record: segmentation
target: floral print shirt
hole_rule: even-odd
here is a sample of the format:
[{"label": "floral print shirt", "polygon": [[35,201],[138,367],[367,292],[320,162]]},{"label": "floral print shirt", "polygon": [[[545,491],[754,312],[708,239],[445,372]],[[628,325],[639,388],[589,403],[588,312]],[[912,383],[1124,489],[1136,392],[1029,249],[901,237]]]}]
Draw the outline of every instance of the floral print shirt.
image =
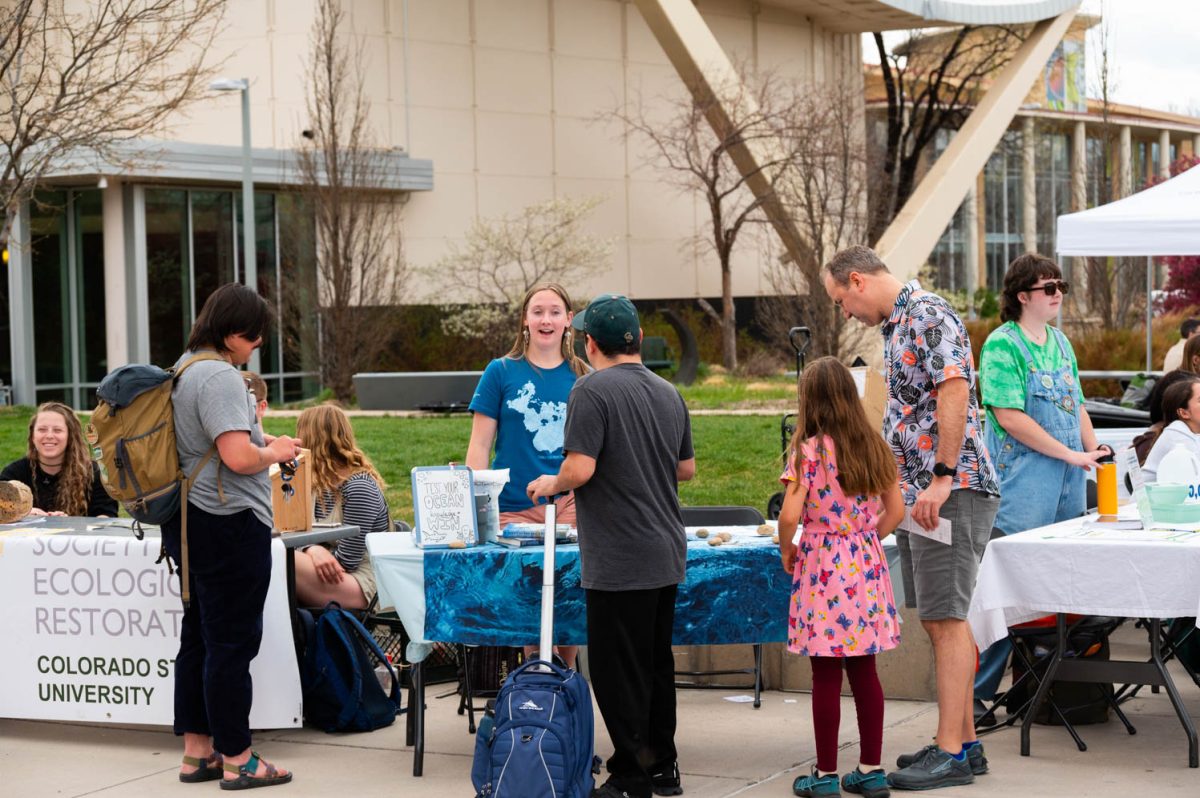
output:
[{"label": "floral print shirt", "polygon": [[911,505],[932,480],[937,447],[937,416],[938,386],[952,378],[967,379],[969,399],[964,439],[960,452],[953,488],[968,488],[999,496],[995,474],[984,440],[976,391],[976,372],[967,331],[960,318],[944,299],[921,289],[917,280],[906,284],[898,296],[890,317],[882,325],[888,401],[884,419],[884,434],[897,459],[901,489],[906,504]]}]

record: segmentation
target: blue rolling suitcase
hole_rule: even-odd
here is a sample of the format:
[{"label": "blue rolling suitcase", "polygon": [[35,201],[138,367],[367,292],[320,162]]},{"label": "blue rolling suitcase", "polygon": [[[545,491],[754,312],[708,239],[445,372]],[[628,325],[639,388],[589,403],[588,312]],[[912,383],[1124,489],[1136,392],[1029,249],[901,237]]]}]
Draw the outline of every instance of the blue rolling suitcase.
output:
[{"label": "blue rolling suitcase", "polygon": [[[494,718],[484,719],[477,736],[471,777],[479,798],[589,798],[598,764],[594,754],[594,723],[590,690],[585,680],[576,672],[544,659],[527,662],[509,675],[496,698]],[[540,653],[552,652],[555,508],[552,501],[547,507],[542,594],[542,611]]]}]

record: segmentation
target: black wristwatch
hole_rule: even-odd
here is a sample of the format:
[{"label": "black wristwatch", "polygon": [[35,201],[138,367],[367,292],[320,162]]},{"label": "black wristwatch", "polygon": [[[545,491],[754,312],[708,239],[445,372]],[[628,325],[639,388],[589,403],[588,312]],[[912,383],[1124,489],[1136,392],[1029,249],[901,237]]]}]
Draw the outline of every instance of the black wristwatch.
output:
[{"label": "black wristwatch", "polygon": [[932,471],[935,477],[955,477],[957,473],[956,467],[948,466],[940,462],[935,462]]}]

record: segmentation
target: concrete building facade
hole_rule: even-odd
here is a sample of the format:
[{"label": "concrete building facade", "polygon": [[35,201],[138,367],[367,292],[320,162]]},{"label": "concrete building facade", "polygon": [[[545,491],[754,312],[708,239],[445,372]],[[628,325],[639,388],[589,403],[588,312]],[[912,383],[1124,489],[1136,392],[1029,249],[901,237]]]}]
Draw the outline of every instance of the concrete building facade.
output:
[{"label": "concrete building facade", "polygon": [[[837,82],[861,87],[861,32],[969,22],[1031,22],[1073,13],[1073,0],[1037,0],[1018,5],[916,0],[423,0],[346,0],[347,34],[360,54],[378,142],[391,151],[390,191],[400,198],[404,256],[411,267],[432,266],[475,220],[503,215],[554,197],[602,197],[587,229],[614,242],[611,264],[571,290],[584,297],[602,290],[622,291],[638,299],[719,296],[720,270],[694,242],[709,225],[701,202],[664,184],[643,146],[603,114],[640,97],[681,96],[687,71],[701,75],[734,61],[820,86]],[[244,279],[241,249],[241,116],[236,97],[215,92],[151,142],[136,142],[121,164],[66,165],[14,220],[5,297],[0,298],[9,346],[0,341],[0,378],[12,385],[16,402],[31,403],[54,398],[89,408],[100,377],[131,360],[170,364],[207,293],[223,281]],[[278,285],[285,279],[312,279],[314,254],[281,244],[281,229],[305,209],[297,199],[297,179],[290,154],[307,126],[304,71],[313,19],[314,0],[229,0],[225,31],[211,55],[226,76],[249,79],[255,198],[256,269],[260,291],[278,303]],[[273,401],[297,398],[317,390],[316,354],[276,333],[261,354]],[[747,297],[771,292],[761,254],[748,247],[733,266],[734,295]],[[454,275],[410,281],[411,302],[454,299]]]}]

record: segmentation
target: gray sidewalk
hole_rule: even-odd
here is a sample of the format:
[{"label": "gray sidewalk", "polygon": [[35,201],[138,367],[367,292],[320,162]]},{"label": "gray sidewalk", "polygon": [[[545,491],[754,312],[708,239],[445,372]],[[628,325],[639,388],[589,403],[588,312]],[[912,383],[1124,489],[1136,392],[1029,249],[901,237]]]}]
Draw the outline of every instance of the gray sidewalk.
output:
[{"label": "gray sidewalk", "polygon": [[[1187,768],[1186,739],[1164,692],[1154,696],[1148,688],[1124,706],[1138,732],[1130,737],[1118,721],[1078,728],[1089,750],[1079,753],[1064,729],[1034,726],[1031,758],[1020,758],[1018,730],[1012,728],[984,738],[992,774],[978,778],[974,785],[937,792],[948,797],[1084,795],[1093,796],[1200,795],[1200,771]],[[393,727],[368,734],[329,735],[306,728],[259,733],[254,744],[265,756],[296,772],[293,784],[269,789],[274,796],[343,796],[347,798],[446,796],[472,797],[469,775],[474,738],[467,733],[466,718],[456,715],[456,698],[435,699],[448,686],[436,685],[429,690],[424,778],[412,778],[412,750],[404,745],[403,717]],[[174,777],[181,751],[175,737],[159,728],[109,728],[61,723],[0,720],[0,796],[187,796],[218,794],[218,785],[183,785]],[[721,796],[790,796],[792,780],[814,762],[809,695],[766,691],[761,709],[723,700],[737,691],[680,690],[678,743],[685,795],[706,798]],[[923,702],[889,701],[884,740],[884,764],[929,742],[936,722],[936,706]],[[843,771],[857,762],[857,736],[852,699],[842,701]],[[1193,718],[1200,714],[1200,691],[1176,665],[1172,670]],[[1114,652],[1130,658],[1143,656],[1144,646],[1132,646],[1138,635],[1124,628]],[[607,736],[597,714],[597,754],[609,754]]]}]

